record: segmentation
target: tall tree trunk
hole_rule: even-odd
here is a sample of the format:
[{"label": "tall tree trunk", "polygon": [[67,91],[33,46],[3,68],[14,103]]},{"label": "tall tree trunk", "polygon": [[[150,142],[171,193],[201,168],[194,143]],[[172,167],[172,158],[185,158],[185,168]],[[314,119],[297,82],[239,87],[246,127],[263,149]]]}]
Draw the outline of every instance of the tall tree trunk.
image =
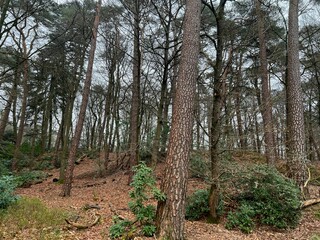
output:
[{"label": "tall tree trunk", "polygon": [[130,182],[133,174],[131,167],[138,163],[139,153],[139,131],[140,125],[139,121],[140,115],[140,89],[141,67],[141,62],[140,39],[140,7],[140,0],[135,0],[133,9],[132,9],[134,21],[133,25],[134,41],[133,46],[134,44],[133,55],[133,74],[132,91],[132,95],[130,117],[130,157],[127,168],[129,169],[129,177],[128,182]]},{"label": "tall tree trunk", "polygon": [[267,58],[265,30],[264,23],[264,16],[261,10],[261,0],[255,0],[256,5],[256,9],[258,21],[258,28],[259,46],[260,50],[259,54],[260,60],[260,74],[262,81],[262,101],[261,112],[263,120],[264,132],[264,136],[266,146],[265,147],[265,153],[267,160],[268,165],[275,165],[275,159],[276,155],[275,151],[274,138],[272,118],[272,108],[270,92],[270,87],[268,75],[268,67]]},{"label": "tall tree trunk", "polygon": [[177,82],[177,86],[174,104],[172,124],[166,161],[165,174],[161,186],[161,190],[166,194],[166,200],[158,202],[156,218],[157,234],[160,239],[180,240],[184,238],[184,229],[185,203],[188,173],[188,163],[190,155],[192,140],[192,136],[194,108],[197,75],[198,71],[198,59],[200,43],[200,17],[201,1],[195,0],[186,0],[186,11],[183,26],[184,33],[179,71]]},{"label": "tall tree trunk", "polygon": [[98,28],[100,20],[101,0],[97,4],[96,10],[96,14],[93,25],[92,32],[91,48],[89,54],[88,65],[87,70],[82,97],[82,101],[81,103],[80,110],[74,136],[72,140],[71,146],[68,158],[67,167],[65,173],[65,180],[62,189],[62,196],[70,196],[72,184],[73,176],[74,164],[76,156],[76,152],[79,144],[83,126],[89,97],[92,78],[92,72],[95,53],[97,37]]},{"label": "tall tree trunk", "polygon": [[246,149],[245,139],[243,127],[243,122],[241,112],[241,101],[242,87],[241,87],[243,79],[242,78],[242,71],[243,59],[243,55],[240,51],[239,59],[237,62],[237,72],[236,81],[235,86],[236,84],[235,101],[235,111],[237,123],[237,128],[238,132],[240,149],[242,150]]},{"label": "tall tree trunk", "polygon": [[288,36],[288,45],[287,49],[288,53],[287,78],[286,85],[287,111],[287,147],[288,151],[287,156],[287,160],[289,175],[300,187],[303,187],[306,177],[306,156],[305,147],[304,116],[302,91],[300,79],[299,44],[298,8],[299,0],[290,0],[289,3]]},{"label": "tall tree trunk", "polygon": [[23,88],[23,93],[21,107],[20,122],[18,131],[16,141],[13,159],[12,162],[12,169],[13,171],[17,170],[18,159],[20,152],[20,148],[22,141],[24,132],[26,113],[27,105],[28,89],[29,69],[29,64],[27,51],[26,40],[23,34],[23,43],[22,41],[23,47],[23,55],[24,59],[23,64],[23,78],[22,82]]}]

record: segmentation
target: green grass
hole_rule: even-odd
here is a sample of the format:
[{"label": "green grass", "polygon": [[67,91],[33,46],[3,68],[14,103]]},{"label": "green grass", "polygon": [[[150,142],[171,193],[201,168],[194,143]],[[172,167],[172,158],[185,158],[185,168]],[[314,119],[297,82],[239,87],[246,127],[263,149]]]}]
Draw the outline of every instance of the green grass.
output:
[{"label": "green grass", "polygon": [[320,235],[318,234],[313,235],[310,239],[311,240],[320,240]]},{"label": "green grass", "polygon": [[23,238],[32,239],[42,239],[47,240],[64,239],[63,234],[62,228],[65,224],[65,218],[67,217],[67,213],[61,210],[57,209],[52,209],[45,206],[45,204],[38,199],[34,198],[20,198],[17,202],[13,204],[5,210],[0,212],[0,239],[25,239]]}]

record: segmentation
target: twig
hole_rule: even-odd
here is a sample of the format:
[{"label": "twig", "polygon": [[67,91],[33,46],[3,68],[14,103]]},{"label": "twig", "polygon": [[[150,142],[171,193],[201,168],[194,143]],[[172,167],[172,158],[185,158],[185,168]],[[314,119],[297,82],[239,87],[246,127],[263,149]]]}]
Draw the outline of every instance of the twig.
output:
[{"label": "twig", "polygon": [[70,221],[71,220],[65,219],[65,220],[67,223],[74,227],[78,229],[85,229],[95,226],[99,221],[101,217],[101,215],[100,214],[96,214],[96,216],[95,220],[91,223],[86,225]]}]

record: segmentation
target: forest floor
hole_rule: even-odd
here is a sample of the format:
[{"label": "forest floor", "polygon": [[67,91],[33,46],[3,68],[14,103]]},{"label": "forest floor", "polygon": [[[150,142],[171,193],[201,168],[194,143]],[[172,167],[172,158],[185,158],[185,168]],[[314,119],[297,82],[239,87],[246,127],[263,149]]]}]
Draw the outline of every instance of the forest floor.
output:
[{"label": "forest floor", "polygon": [[[49,207],[59,208],[77,214],[88,221],[94,219],[95,214],[99,214],[101,218],[98,224],[87,229],[80,230],[64,227],[62,239],[66,239],[97,240],[108,239],[109,229],[112,223],[112,217],[115,211],[125,217],[132,217],[128,207],[130,186],[128,186],[128,175],[121,172],[117,171],[104,178],[97,178],[97,166],[96,161],[86,158],[78,165],[76,165],[74,172],[74,179],[71,197],[59,197],[62,185],[52,181],[59,177],[59,169],[49,170],[50,177],[41,183],[32,186],[28,188],[20,188],[16,191],[20,196],[33,197],[39,198]],[[292,239],[301,240],[317,240],[320,235],[320,220],[315,217],[314,211],[317,206],[308,208],[303,212],[303,216],[300,223],[297,228],[293,229],[280,231],[265,227],[259,227],[250,234],[244,234],[237,230],[227,230],[224,226],[224,221],[220,224],[209,224],[203,221],[186,221],[185,237],[189,240],[267,240],[273,239],[278,240],[288,240]],[[190,178],[188,186],[188,194],[200,188],[206,187],[202,181],[195,178]],[[38,239],[30,237],[30,233],[27,231],[19,233],[15,239]],[[159,180],[164,164],[160,164],[157,168],[156,172]],[[83,210],[86,205],[98,206],[98,209]],[[320,193],[319,186],[315,189],[316,195]],[[144,238],[147,239],[156,239],[154,238]],[[80,217],[78,221],[82,221]],[[113,209],[110,209],[110,204]]]}]

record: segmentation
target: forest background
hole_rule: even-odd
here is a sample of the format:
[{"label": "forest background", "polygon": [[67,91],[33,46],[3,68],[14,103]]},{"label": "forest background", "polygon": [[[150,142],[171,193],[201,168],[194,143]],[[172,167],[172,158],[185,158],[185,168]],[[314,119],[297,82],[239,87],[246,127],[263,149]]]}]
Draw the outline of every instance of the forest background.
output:
[{"label": "forest background", "polygon": [[[36,168],[60,167],[59,181],[64,185],[61,195],[70,196],[74,160],[77,154],[84,153],[96,157],[99,176],[105,176],[110,168],[110,153],[116,153],[117,167],[128,171],[130,180],[132,176],[131,167],[144,159],[152,167],[165,158],[169,138],[181,53],[185,2],[177,0],[155,1],[124,1],[102,2],[98,25],[92,25],[97,18],[95,2],[90,0],[62,2],[58,3],[49,0],[29,1],[3,0],[1,4],[0,29],[0,74],[1,107],[0,138],[2,142],[1,164],[12,171]],[[295,34],[291,32],[289,1],[272,0],[268,1],[215,1],[203,0],[201,8],[199,71],[196,83],[196,96],[193,114],[192,154],[209,156],[211,169],[210,178],[215,179],[220,175],[218,166],[221,159],[230,157],[238,151],[254,152],[264,155],[269,165],[274,165],[284,160],[287,166],[287,175],[295,180],[298,185],[303,186],[308,177],[307,164],[320,160],[320,142],[319,15],[318,1],[300,1],[297,10],[300,21],[300,30]],[[291,56],[298,42],[298,64]],[[211,184],[211,192],[218,193],[217,184]],[[75,146],[72,142],[78,133],[79,140]],[[88,96],[87,106],[83,107],[86,92]],[[84,127],[76,128],[82,118]],[[215,215],[215,209],[212,205],[211,214]],[[296,75],[291,75],[291,67]]]}]

